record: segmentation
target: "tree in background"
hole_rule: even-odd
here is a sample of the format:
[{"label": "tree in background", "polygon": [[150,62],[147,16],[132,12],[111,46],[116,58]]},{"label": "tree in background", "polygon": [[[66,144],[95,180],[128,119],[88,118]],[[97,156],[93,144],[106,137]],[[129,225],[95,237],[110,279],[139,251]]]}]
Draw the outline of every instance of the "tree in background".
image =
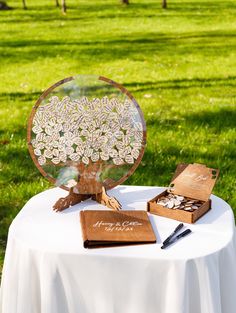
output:
[{"label": "tree in background", "polygon": [[[66,5],[66,1],[64,0],[62,0],[62,11],[65,15],[66,11],[66,7],[67,9]],[[26,1],[24,0],[22,0],[23,8],[23,9],[27,9]],[[55,0],[56,7],[59,7],[59,0]],[[0,3],[1,5],[1,1]]]},{"label": "tree in background", "polygon": [[23,8],[23,9],[27,9],[26,2],[25,0],[22,0]]},{"label": "tree in background", "polygon": [[12,8],[8,6],[6,2],[4,1],[0,1],[0,10],[11,10]]},{"label": "tree in background", "polygon": [[[11,9],[4,1],[0,1],[0,10],[4,10]],[[66,14],[67,9],[66,0],[61,0],[62,12],[64,14]],[[165,9],[167,8],[167,0],[162,0],[162,8]],[[26,0],[22,0],[23,8],[23,9],[27,9]],[[129,4],[129,0],[121,0],[122,3],[127,5]],[[59,0],[55,0],[56,7],[59,7]]]},{"label": "tree in background", "polygon": [[62,5],[62,13],[65,14],[66,14],[67,7],[66,4],[66,0],[63,0],[61,1]]},{"label": "tree in background", "polygon": [[162,8],[165,9],[167,8],[167,0],[162,0]]}]

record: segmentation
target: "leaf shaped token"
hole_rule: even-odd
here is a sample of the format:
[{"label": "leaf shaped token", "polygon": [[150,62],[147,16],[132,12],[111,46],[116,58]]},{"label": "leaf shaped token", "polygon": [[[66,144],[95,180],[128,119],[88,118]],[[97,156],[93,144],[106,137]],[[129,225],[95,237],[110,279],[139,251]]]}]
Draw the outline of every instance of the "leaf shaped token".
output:
[{"label": "leaf shaped token", "polygon": [[51,135],[52,135],[52,128],[50,126],[46,126],[45,129],[46,134]]},{"label": "leaf shaped token", "polygon": [[143,137],[143,132],[139,131],[136,131],[134,135],[135,135],[136,140],[141,141],[142,141]]},{"label": "leaf shaped token", "polygon": [[59,138],[59,143],[61,144],[65,144],[66,140],[67,139],[63,136]]},{"label": "leaf shaped token", "polygon": [[116,130],[114,134],[114,135],[117,139],[122,140],[124,136],[124,133],[122,131],[118,130]]},{"label": "leaf shaped token", "polygon": [[53,140],[53,147],[56,148],[59,146],[59,142],[55,140],[54,142]]},{"label": "leaf shaped token", "polygon": [[31,142],[32,146],[35,148],[36,147],[38,143],[36,139],[32,139]]},{"label": "leaf shaped token", "polygon": [[59,98],[57,96],[53,96],[49,98],[49,102],[54,105],[58,103],[59,102]]},{"label": "leaf shaped token", "polygon": [[116,144],[117,149],[119,150],[123,150],[125,148],[125,144],[123,142],[119,141],[117,141]]},{"label": "leaf shaped token", "polygon": [[37,142],[36,148],[42,150],[40,149],[44,149],[45,145],[43,142],[39,142],[38,144]]},{"label": "leaf shaped token", "polygon": [[132,141],[131,146],[132,146],[137,149],[140,149],[141,147],[141,143],[139,142],[135,142],[137,141],[133,142]]},{"label": "leaf shaped token", "polygon": [[44,165],[46,163],[46,159],[42,154],[40,157],[39,155],[38,162],[40,165]]},{"label": "leaf shaped token", "polygon": [[36,156],[40,156],[42,154],[40,149],[34,149],[34,153]]},{"label": "leaf shaped token", "polygon": [[32,131],[36,134],[38,134],[42,132],[43,131],[41,127],[39,126],[34,126],[32,129]]},{"label": "leaf shaped token", "polygon": [[92,133],[93,132],[95,131],[96,127],[96,125],[90,124],[88,127],[88,132]]},{"label": "leaf shaped token", "polygon": [[112,131],[108,131],[110,132],[107,132],[105,136],[108,138],[114,137],[113,136],[113,135]]},{"label": "leaf shaped token", "polygon": [[84,106],[86,106],[90,103],[89,102],[87,97],[83,97],[81,100],[81,104]]},{"label": "leaf shaped token", "polygon": [[70,129],[70,124],[66,123],[64,123],[62,127],[62,131],[65,133],[67,133]]},{"label": "leaf shaped token", "polygon": [[107,142],[108,138],[106,136],[102,136],[98,138],[98,143],[101,145],[105,144]]},{"label": "leaf shaped token", "polygon": [[126,133],[127,136],[131,137],[135,134],[135,130],[133,128],[129,128]]},{"label": "leaf shaped token", "polygon": [[63,144],[59,144],[57,150],[58,148],[59,153],[60,152],[64,151],[64,153],[66,148]]},{"label": "leaf shaped token", "polygon": [[139,150],[135,149],[134,148],[131,152],[132,157],[135,159],[137,159],[139,156]]},{"label": "leaf shaped token", "polygon": [[99,159],[99,154],[100,153],[96,152],[92,154],[91,159],[93,162],[97,162]]},{"label": "leaf shaped token", "polygon": [[119,157],[121,158],[125,158],[126,155],[125,150],[119,150]]},{"label": "leaf shaped token", "polygon": [[67,157],[66,153],[63,152],[59,154],[59,158],[61,162],[65,163],[67,161]]},{"label": "leaf shaped token", "polygon": [[103,112],[101,113],[100,114],[100,119],[103,123],[104,122],[107,120],[108,114],[109,113]]},{"label": "leaf shaped token", "polygon": [[86,128],[86,131],[84,128],[81,132],[81,135],[85,137],[89,136],[90,133],[89,132]]},{"label": "leaf shaped token", "polygon": [[55,125],[54,128],[55,131],[60,132],[62,129],[62,125],[59,123]]},{"label": "leaf shaped token", "polygon": [[50,159],[53,157],[53,154],[51,150],[45,150],[43,155],[47,158]]},{"label": "leaf shaped token", "polygon": [[101,99],[101,103],[104,105],[108,105],[109,103],[109,98],[106,96],[105,96]]},{"label": "leaf shaped token", "polygon": [[118,153],[116,149],[111,149],[110,154],[109,152],[110,157],[114,158],[118,156]]},{"label": "leaf shaped token", "polygon": [[91,156],[93,152],[93,149],[86,148],[84,152],[84,156],[88,157],[92,157]]},{"label": "leaf shaped token", "polygon": [[83,143],[82,139],[78,136],[73,139],[73,143],[79,146],[80,145]]},{"label": "leaf shaped token", "polygon": [[60,137],[60,134],[57,132],[53,132],[51,136],[51,141],[58,141]]},{"label": "leaf shaped token", "polygon": [[98,98],[94,98],[92,101],[92,102],[95,106],[95,107],[100,105],[100,99]]},{"label": "leaf shaped token", "polygon": [[36,135],[36,139],[39,143],[41,141],[45,141],[46,135],[43,133],[39,133]]},{"label": "leaf shaped token", "polygon": [[55,126],[56,122],[56,120],[54,116],[53,119],[52,117],[50,121],[49,119],[49,125],[51,126]]},{"label": "leaf shaped token", "polygon": [[105,161],[109,160],[109,153],[106,153],[102,152],[101,151],[100,156],[103,161]]},{"label": "leaf shaped token", "polygon": [[120,130],[120,125],[116,122],[115,122],[111,125],[111,129],[114,131],[112,132],[116,132]]},{"label": "leaf shaped token", "polygon": [[130,109],[131,105],[131,101],[127,99],[124,101],[124,106],[128,111]]},{"label": "leaf shaped token", "polygon": [[109,104],[111,103],[108,104],[104,106],[104,110],[106,113],[110,113],[112,110],[112,105]]},{"label": "leaf shaped token", "polygon": [[123,142],[126,146],[130,144],[130,140],[129,136],[125,135],[124,138]]},{"label": "leaf shaped token", "polygon": [[101,131],[104,133],[107,133],[110,129],[108,125],[107,124],[103,124],[101,127]]},{"label": "leaf shaped token", "polygon": [[60,162],[60,161],[59,157],[54,157],[51,161],[55,164],[59,164]]},{"label": "leaf shaped token", "polygon": [[127,163],[132,164],[134,163],[134,158],[130,155],[126,155],[125,160]]},{"label": "leaf shaped token", "polygon": [[58,157],[59,156],[59,152],[58,149],[53,149],[53,151],[52,152],[55,157]]},{"label": "leaf shaped token", "polygon": [[85,156],[82,157],[82,162],[87,165],[88,163],[89,165],[89,158]]},{"label": "leaf shaped token", "polygon": [[125,151],[126,155],[130,154],[131,152],[131,147],[129,146],[125,148]]},{"label": "leaf shaped token", "polygon": [[117,103],[116,110],[119,115],[123,115],[122,114],[124,110],[124,108],[122,104],[120,102],[118,105]]},{"label": "leaf shaped token", "polygon": [[119,102],[118,102],[117,98],[112,98],[110,101],[110,102],[112,106],[113,107],[114,107],[118,106]]},{"label": "leaf shaped token", "polygon": [[75,150],[71,147],[66,147],[65,151],[67,155],[71,155],[74,151]]},{"label": "leaf shaped token", "polygon": [[84,106],[82,104],[78,103],[77,106],[78,111],[81,113],[84,111]]},{"label": "leaf shaped token", "polygon": [[70,159],[74,161],[78,161],[80,159],[80,155],[77,153],[73,153],[69,156],[70,158]]},{"label": "leaf shaped token", "polygon": [[77,146],[76,151],[80,156],[82,156],[84,152],[84,147],[82,145],[78,145],[80,146]]},{"label": "leaf shaped token", "polygon": [[113,159],[113,163],[117,165],[122,165],[124,163],[122,159],[118,157]]},{"label": "leaf shaped token", "polygon": [[68,148],[71,148],[72,144],[73,146],[73,141],[68,139],[66,139],[65,144]]}]

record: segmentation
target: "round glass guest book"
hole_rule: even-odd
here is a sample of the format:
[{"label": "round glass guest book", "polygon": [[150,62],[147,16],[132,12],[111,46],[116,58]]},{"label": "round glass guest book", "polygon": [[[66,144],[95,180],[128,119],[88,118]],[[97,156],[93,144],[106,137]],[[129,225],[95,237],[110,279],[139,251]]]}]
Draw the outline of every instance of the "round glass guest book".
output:
[{"label": "round glass guest book", "polygon": [[29,149],[32,159],[39,170],[48,180],[65,189],[76,188],[79,194],[98,194],[104,186],[108,190],[123,182],[135,171],[143,156],[146,140],[146,127],[142,111],[134,98],[124,87],[105,77],[79,75],[61,80],[45,91],[40,97],[33,108],[29,119],[27,136]]}]

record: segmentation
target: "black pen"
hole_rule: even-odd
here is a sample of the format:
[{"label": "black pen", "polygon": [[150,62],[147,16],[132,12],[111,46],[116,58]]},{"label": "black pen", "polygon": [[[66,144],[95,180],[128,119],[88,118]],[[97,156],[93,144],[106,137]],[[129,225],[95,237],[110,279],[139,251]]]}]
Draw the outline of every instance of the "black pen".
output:
[{"label": "black pen", "polygon": [[182,229],[183,225],[184,226],[182,222],[181,224],[179,224],[171,234],[163,241],[163,245],[165,245],[169,240],[170,242],[170,238],[171,240],[173,236],[181,229]]},{"label": "black pen", "polygon": [[169,240],[166,244],[162,244],[164,245],[160,248],[162,249],[166,249],[165,248],[174,243],[178,240],[184,237],[192,232],[190,229],[188,229],[178,235],[174,238],[171,240]]}]

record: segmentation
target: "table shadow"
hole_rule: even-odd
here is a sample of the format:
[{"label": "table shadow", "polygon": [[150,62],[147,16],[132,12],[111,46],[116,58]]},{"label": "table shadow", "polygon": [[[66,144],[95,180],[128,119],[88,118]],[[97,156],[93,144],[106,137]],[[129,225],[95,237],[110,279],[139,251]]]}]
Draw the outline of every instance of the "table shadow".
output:
[{"label": "table shadow", "polygon": [[158,244],[162,242],[161,238],[158,231],[155,221],[155,219],[153,215],[149,214],[149,218],[154,232],[156,237],[156,244]]},{"label": "table shadow", "polygon": [[198,220],[197,220],[195,224],[201,225],[202,224],[211,224],[215,222],[220,219],[223,215],[229,213],[230,210],[231,212],[231,208],[224,200],[213,195],[211,196],[212,202],[211,209],[207,212]]},{"label": "table shadow", "polygon": [[[139,189],[135,190],[131,190],[133,189],[132,187],[134,186],[120,186],[116,188],[108,191],[108,194],[117,198],[124,208],[133,203],[142,202],[147,202],[162,192],[165,188],[161,187],[149,187],[151,186],[136,187]],[[145,188],[145,190],[144,190],[140,188]],[[130,210],[130,205],[129,208]]]}]

